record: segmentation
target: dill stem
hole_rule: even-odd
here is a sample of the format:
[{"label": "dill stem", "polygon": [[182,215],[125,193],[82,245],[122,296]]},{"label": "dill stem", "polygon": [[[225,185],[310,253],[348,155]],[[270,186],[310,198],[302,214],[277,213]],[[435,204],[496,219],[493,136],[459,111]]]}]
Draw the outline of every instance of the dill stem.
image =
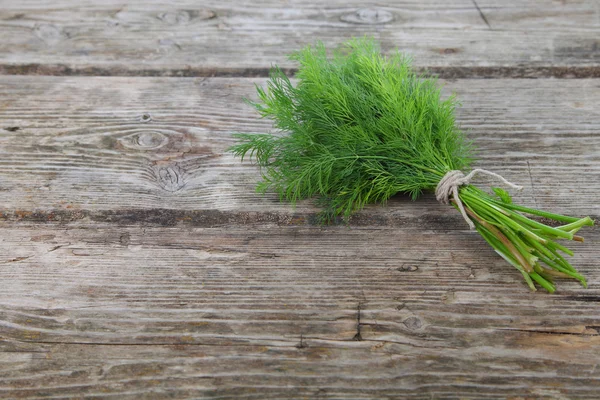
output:
[{"label": "dill stem", "polygon": [[574,241],[583,242],[584,242],[584,238],[580,236],[576,235],[574,235],[573,238]]},{"label": "dill stem", "polygon": [[496,220],[500,225],[507,226],[518,232],[520,232],[529,237],[541,243],[546,243],[547,241],[534,233],[522,225],[510,218],[512,216],[511,211],[502,209],[501,207],[491,204],[484,199],[480,198],[469,193],[462,194],[466,199],[468,204],[469,201],[477,204],[481,207],[490,207],[489,213],[493,210],[497,211],[496,215],[494,216]]},{"label": "dill stem", "polygon": [[465,207],[465,210],[469,216],[476,220],[480,224],[484,227],[498,239],[502,242],[519,263],[523,267],[526,272],[531,274],[533,271],[533,267],[528,263],[520,252],[516,248],[512,242],[498,229],[491,224],[483,220],[468,207]]},{"label": "dill stem", "polygon": [[567,231],[571,231],[575,230],[576,231],[582,227],[586,225],[591,227],[594,223],[592,219],[588,216],[585,217],[580,219],[576,221],[569,224],[560,226],[555,229],[557,229]]},{"label": "dill stem", "polygon": [[[508,216],[513,220],[522,224],[527,224],[529,227],[541,230],[543,233],[552,235],[569,240],[573,240],[573,233],[558,228],[554,228],[530,219],[510,209],[524,208],[522,207],[500,202],[490,199],[488,203],[495,203],[495,206],[505,209],[501,212]],[[561,216],[561,215],[542,212],[532,209],[527,209],[529,213],[533,214],[538,211],[537,215],[546,214],[546,217],[554,219],[549,215],[553,215],[562,219],[572,217]],[[475,198],[477,200],[487,202],[477,194],[479,191],[478,189],[472,193],[468,190],[471,187],[467,187],[465,191],[470,196],[471,199]],[[585,220],[585,218],[581,220],[576,217],[574,222],[586,223],[593,222],[591,219]]]},{"label": "dill stem", "polygon": [[494,202],[501,205],[507,209],[512,210],[524,212],[530,214],[539,216],[557,221],[570,223],[575,222],[579,220],[579,218],[567,216],[530,208],[514,204],[506,204],[496,200],[491,200]]}]

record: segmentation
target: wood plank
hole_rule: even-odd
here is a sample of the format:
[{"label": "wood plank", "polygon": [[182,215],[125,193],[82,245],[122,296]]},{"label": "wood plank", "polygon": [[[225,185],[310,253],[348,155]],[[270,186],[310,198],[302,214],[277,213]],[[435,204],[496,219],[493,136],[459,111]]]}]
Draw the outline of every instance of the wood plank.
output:
[{"label": "wood plank", "polygon": [[[233,132],[268,131],[271,126],[241,102],[241,96],[253,96],[256,78],[146,78],[137,76],[265,75],[272,62],[293,70],[284,54],[318,38],[331,46],[350,36],[370,34],[381,40],[386,51],[398,46],[416,57],[416,65],[448,77],[600,77],[600,5],[594,1],[530,1],[452,0],[441,6],[433,1],[317,3],[313,0],[242,2],[130,2],[12,1],[0,1],[0,74],[91,75],[131,75],[135,77],[0,76],[0,281],[0,398],[336,398],[596,398],[600,387],[600,271],[596,265],[598,231],[586,228],[586,243],[577,243],[573,262],[589,280],[588,290],[564,281],[555,295],[529,292],[518,273],[497,256],[476,233],[470,232],[453,209],[439,205],[430,193],[416,203],[399,194],[385,207],[371,206],[352,219],[349,225],[318,226],[313,218],[318,209],[308,200],[294,208],[252,191],[259,171],[225,154]],[[599,130],[600,79],[478,80],[447,80],[445,94],[455,90],[463,103],[457,118],[480,149],[478,166],[499,172],[526,187],[516,201],[554,211],[598,217]]]},{"label": "wood plank", "polygon": [[286,59],[287,54],[318,39],[330,46],[335,46],[345,39],[354,36],[371,35],[380,40],[385,51],[398,48],[414,56],[416,66],[436,72],[445,77],[500,76],[523,77],[539,76],[584,77],[600,77],[600,6],[596,0],[564,1],[540,0],[530,1],[454,0],[441,3],[433,0],[379,1],[375,6],[356,0],[323,3],[313,0],[243,2],[210,0],[199,3],[189,0],[167,2],[155,0],[122,2],[115,0],[97,2],[92,0],[47,2],[39,1],[3,1],[0,10],[0,74],[158,75],[163,76],[264,75],[274,62],[290,69],[295,66]]},{"label": "wood plank", "polygon": [[0,285],[0,397],[5,398],[68,398],[86,396],[129,398],[296,398],[300,397],[371,398],[564,398],[595,399],[600,388],[600,271],[595,265],[597,230],[589,233],[590,242],[579,245],[576,264],[592,279],[588,291],[566,281],[556,295],[529,292],[520,277],[474,235],[449,229],[437,231],[373,227],[275,227],[262,223],[214,228],[117,226],[110,223],[31,224],[2,222],[0,229],[0,279],[7,284]]},{"label": "wood plank", "polygon": [[[317,210],[307,200],[295,208],[279,202],[274,194],[258,195],[253,191],[260,174],[251,163],[241,163],[224,151],[233,143],[231,132],[264,132],[270,129],[269,121],[258,119],[253,110],[242,102],[241,97],[254,95],[253,85],[265,80],[244,78],[116,78],[4,76],[0,78],[0,204],[3,220],[66,221],[89,219],[100,222],[172,225],[182,221],[193,226],[210,226],[257,221],[291,224],[309,223]],[[553,211],[582,215],[600,216],[597,198],[600,179],[600,143],[597,105],[600,101],[600,81],[596,80],[459,80],[446,83],[446,92],[455,91],[463,103],[456,117],[478,148],[480,160],[475,165],[495,171],[527,188],[516,197],[519,202]],[[414,203],[400,194],[385,207],[373,206],[354,219],[354,225],[426,226],[436,228],[455,223],[459,230],[465,228],[455,210],[437,204],[431,194]]]},{"label": "wood plank", "polygon": [[[315,208],[307,201],[294,209],[272,197],[252,193],[258,170],[225,154],[233,131],[265,131],[271,128],[239,100],[264,79],[235,78],[114,78],[4,76],[0,78],[0,275],[0,289],[0,398],[58,398],[86,396],[129,398],[262,398],[332,397],[343,398],[422,397],[500,398],[510,396],[595,398],[600,385],[599,361],[600,271],[596,266],[598,232],[586,229],[586,243],[578,244],[573,262],[589,279],[590,289],[582,289],[574,282],[561,282],[558,294],[530,293],[516,271],[499,259],[475,233],[467,231],[453,209],[438,205],[430,195],[414,203],[399,195],[386,207],[368,207],[346,226],[314,226]],[[480,166],[499,172],[528,187],[518,200],[556,211],[597,216],[599,141],[594,117],[600,94],[599,80],[459,80],[447,82],[446,94],[455,90],[464,103],[457,118],[480,149]]]}]

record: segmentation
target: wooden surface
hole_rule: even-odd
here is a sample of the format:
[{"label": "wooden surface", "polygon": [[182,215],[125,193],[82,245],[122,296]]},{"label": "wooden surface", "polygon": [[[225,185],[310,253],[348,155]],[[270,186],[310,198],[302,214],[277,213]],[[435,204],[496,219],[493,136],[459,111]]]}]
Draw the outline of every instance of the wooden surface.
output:
[{"label": "wooden surface", "polygon": [[462,102],[456,118],[480,150],[478,166],[491,169],[526,187],[515,199],[524,204],[576,215],[600,216],[600,91],[599,6],[593,1],[478,2],[449,1],[441,8],[433,2],[319,3],[310,1],[270,2],[137,3],[87,2],[0,2],[0,232],[0,399],[116,398],[120,399],[191,398],[416,398],[597,399],[600,388],[600,277],[597,229],[585,229],[586,243],[575,243],[574,263],[589,280],[588,290],[572,282],[561,282],[557,294],[530,293],[517,271],[499,258],[476,233],[469,232],[457,213],[428,194],[415,203],[399,194],[385,206],[370,206],[347,225],[316,226],[316,209],[309,200],[293,208],[274,197],[254,194],[258,170],[225,154],[233,132],[264,132],[271,127],[240,100],[251,95],[272,62],[285,62],[286,52],[319,38],[331,45],[353,35],[373,34],[388,48],[403,47],[416,57],[416,64],[446,77],[444,93],[456,92]]},{"label": "wooden surface", "polygon": [[596,0],[561,1],[555,0],[508,0],[500,2],[492,0],[419,0],[366,2],[358,0],[324,2],[319,0],[175,1],[152,0],[136,1],[104,0],[58,1],[1,0],[0,27],[5,33],[0,42],[0,72],[22,74],[142,75],[163,76],[264,76],[273,62],[288,68],[294,67],[285,55],[318,39],[331,47],[352,36],[370,35],[380,40],[385,50],[398,48],[414,56],[416,65],[447,77],[500,76],[555,76],[600,77],[600,3]]}]

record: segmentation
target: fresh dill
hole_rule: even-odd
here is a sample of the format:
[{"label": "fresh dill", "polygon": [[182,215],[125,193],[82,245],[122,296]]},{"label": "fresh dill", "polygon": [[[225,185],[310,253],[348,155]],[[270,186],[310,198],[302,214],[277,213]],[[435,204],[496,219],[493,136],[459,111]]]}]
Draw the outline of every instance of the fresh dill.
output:
[{"label": "fresh dill", "polygon": [[[349,41],[329,57],[324,46],[319,43],[292,54],[290,58],[299,64],[296,86],[277,66],[272,69],[266,88],[257,86],[258,101],[245,100],[263,117],[274,121],[277,133],[235,134],[239,142],[229,150],[242,159],[250,156],[261,168],[262,180],[256,189],[261,192],[272,190],[278,193],[281,199],[294,203],[302,199],[317,197],[323,208],[322,217],[328,221],[340,215],[346,219],[369,203],[383,203],[396,193],[406,192],[415,200],[422,192],[435,190],[440,180],[451,170],[469,170],[472,160],[471,145],[456,123],[454,113],[458,103],[454,96],[443,99],[436,79],[415,73],[409,59],[398,52],[388,57],[382,55],[373,39],[362,38]],[[550,292],[556,290],[552,280],[558,277],[578,279],[585,286],[585,279],[570,265],[559,251],[572,256],[570,250],[557,243],[555,239],[583,240],[574,233],[583,226],[594,224],[590,218],[578,219],[514,205],[505,191],[495,188],[496,198],[470,184],[460,187],[459,197],[479,233],[503,258],[521,272],[531,289],[535,289],[534,281]],[[563,226],[552,228],[524,216],[522,212],[565,222]]]}]

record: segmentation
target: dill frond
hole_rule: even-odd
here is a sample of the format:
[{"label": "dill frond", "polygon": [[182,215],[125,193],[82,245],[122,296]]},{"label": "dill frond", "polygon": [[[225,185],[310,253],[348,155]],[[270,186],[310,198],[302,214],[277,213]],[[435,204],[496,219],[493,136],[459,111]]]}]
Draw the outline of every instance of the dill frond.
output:
[{"label": "dill frond", "polygon": [[[293,53],[290,58],[299,64],[296,86],[278,67],[272,68],[266,88],[257,86],[258,101],[245,100],[263,117],[273,121],[275,129],[273,133],[251,134],[235,134],[239,142],[229,150],[241,158],[250,157],[261,167],[262,180],[256,188],[262,192],[272,190],[278,193],[281,199],[294,203],[302,199],[316,198],[323,209],[322,217],[327,221],[341,215],[345,220],[369,203],[383,203],[396,193],[409,193],[414,200],[424,191],[433,191],[448,171],[469,170],[472,159],[471,144],[457,126],[454,115],[458,102],[453,95],[443,99],[436,79],[415,73],[409,58],[397,52],[386,58],[372,38],[351,39],[329,57],[321,42]],[[535,290],[534,281],[552,293],[555,289],[553,279],[558,277],[578,279],[585,286],[586,282],[558,251],[573,255],[570,250],[556,242],[557,239],[584,240],[575,234],[583,225],[592,225],[593,221],[587,217],[580,219],[523,207],[513,204],[509,194],[496,187],[494,197],[470,184],[460,187],[458,196],[478,232],[504,259],[520,271],[531,289]],[[553,228],[526,217],[521,212],[568,223],[560,227]]]},{"label": "dill frond", "polygon": [[260,185],[261,190],[275,190],[283,198],[292,202],[317,196],[330,212],[348,217],[368,203],[384,202],[398,192],[409,192],[415,200],[423,191],[434,189],[442,176],[449,170],[468,168],[471,160],[468,143],[455,123],[454,114],[457,102],[453,96],[443,100],[436,80],[419,76],[412,70],[410,60],[399,53],[385,58],[371,39],[352,39],[329,58],[323,44],[306,47],[290,57],[300,63],[296,88],[279,68],[272,69],[266,89],[257,88],[259,102],[248,102],[264,117],[273,120],[276,129],[286,134],[238,134],[239,143],[230,149],[239,157],[250,155],[262,167],[263,181]]}]

